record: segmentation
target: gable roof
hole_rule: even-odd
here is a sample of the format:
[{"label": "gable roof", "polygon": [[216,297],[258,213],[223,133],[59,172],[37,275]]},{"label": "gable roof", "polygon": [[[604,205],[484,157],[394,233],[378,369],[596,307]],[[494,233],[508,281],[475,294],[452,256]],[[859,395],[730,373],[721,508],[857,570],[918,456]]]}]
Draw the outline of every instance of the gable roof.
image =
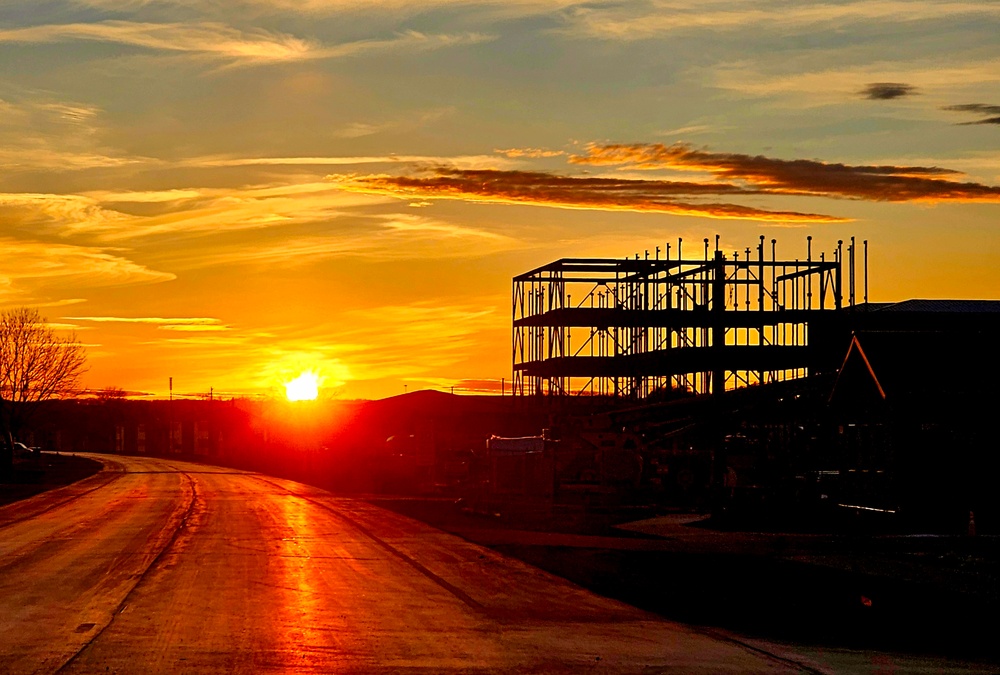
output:
[{"label": "gable roof", "polygon": [[1000,351],[995,346],[995,338],[986,332],[944,331],[860,331],[854,333],[830,396],[830,402],[839,389],[850,386],[857,387],[849,370],[866,372],[883,400],[896,400],[924,397],[938,398],[951,395],[967,395],[980,397],[997,396],[996,374],[1000,368]]},{"label": "gable roof", "polygon": [[875,386],[882,401],[887,397],[884,390],[856,334],[854,334],[843,362],[837,374],[830,397],[831,402],[838,388],[851,360],[853,355],[857,354],[856,358],[860,359],[868,375]]}]

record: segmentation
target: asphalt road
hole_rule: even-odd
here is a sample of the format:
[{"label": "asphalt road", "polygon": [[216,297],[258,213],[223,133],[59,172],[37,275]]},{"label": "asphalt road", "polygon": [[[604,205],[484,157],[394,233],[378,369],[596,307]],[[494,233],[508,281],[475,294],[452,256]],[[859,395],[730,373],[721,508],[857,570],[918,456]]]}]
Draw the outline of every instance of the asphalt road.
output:
[{"label": "asphalt road", "polygon": [[593,594],[549,574],[386,510],[304,485],[254,474],[152,458],[99,457],[107,470],[79,483],[0,508],[0,673],[211,673],[306,672],[339,673],[558,672],[862,672],[975,671],[975,664],[946,664],[871,654],[820,655],[792,646],[753,642],[729,634],[697,630]]}]

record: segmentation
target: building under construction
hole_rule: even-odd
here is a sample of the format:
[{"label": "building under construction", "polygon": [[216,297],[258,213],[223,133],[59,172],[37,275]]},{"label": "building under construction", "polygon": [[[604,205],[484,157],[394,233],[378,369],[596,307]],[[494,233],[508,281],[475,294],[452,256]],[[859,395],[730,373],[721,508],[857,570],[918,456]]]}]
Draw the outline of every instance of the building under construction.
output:
[{"label": "building under construction", "polygon": [[[814,254],[809,236],[804,258],[778,259],[773,238],[768,246],[762,235],[756,249],[723,253],[717,235],[713,249],[705,238],[702,251],[685,257],[682,240],[634,259],[561,259],[513,278],[513,367],[515,395],[592,395],[642,399],[661,391],[682,390],[696,394],[719,393],[729,389],[799,377],[836,366],[823,343],[832,333],[818,326],[837,321],[841,309],[855,307],[857,288],[867,303],[867,240],[860,256],[854,238],[846,246],[841,240],[834,251]],[[862,279],[857,278],[858,261],[862,268]]]},{"label": "building under construction", "polygon": [[[682,241],[633,259],[560,259],[513,279],[513,366],[515,395],[551,397],[556,405],[546,408],[560,440],[560,486],[611,489],[614,477],[605,467],[638,454],[641,458],[635,483],[619,483],[618,498],[632,498],[646,491],[663,504],[706,505],[725,513],[834,515],[843,512],[879,514],[901,527],[925,527],[953,531],[975,516],[993,531],[1000,529],[1000,507],[995,496],[1000,460],[995,452],[1000,352],[995,346],[1000,327],[1000,300],[912,299],[899,302],[868,302],[868,242],[838,242],[834,251],[814,253],[810,237],[800,258],[778,258],[776,241],[761,238],[756,248],[728,252],[704,239],[694,256]],[[580,471],[566,457],[590,459]]]}]

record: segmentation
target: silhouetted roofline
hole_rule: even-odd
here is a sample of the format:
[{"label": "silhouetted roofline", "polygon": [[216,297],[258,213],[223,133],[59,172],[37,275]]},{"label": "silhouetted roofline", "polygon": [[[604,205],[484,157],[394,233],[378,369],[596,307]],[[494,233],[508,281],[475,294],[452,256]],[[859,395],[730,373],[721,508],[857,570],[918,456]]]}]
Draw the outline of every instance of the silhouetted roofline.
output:
[{"label": "silhouetted roofline", "polygon": [[854,307],[863,311],[896,312],[929,312],[952,313],[995,313],[1000,314],[1000,300],[967,300],[945,299],[911,299],[894,303],[867,303]]}]

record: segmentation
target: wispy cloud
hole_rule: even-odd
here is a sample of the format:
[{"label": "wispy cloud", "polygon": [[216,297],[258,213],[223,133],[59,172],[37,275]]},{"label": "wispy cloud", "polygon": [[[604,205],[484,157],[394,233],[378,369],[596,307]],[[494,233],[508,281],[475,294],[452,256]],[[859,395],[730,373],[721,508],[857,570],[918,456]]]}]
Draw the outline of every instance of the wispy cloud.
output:
[{"label": "wispy cloud", "polygon": [[383,133],[402,133],[409,132],[442,120],[455,114],[456,110],[453,106],[446,106],[425,111],[421,113],[413,113],[401,118],[392,119],[380,122],[354,122],[337,129],[331,133],[334,137],[351,139],[365,137]]},{"label": "wispy cloud", "polygon": [[95,106],[77,102],[53,100],[44,96],[30,97],[24,95],[11,99],[0,99],[0,166],[8,172],[28,170],[41,170],[59,172],[96,168],[111,168],[151,162],[148,158],[133,157],[104,146],[102,142],[104,128],[101,122],[102,110]]},{"label": "wispy cloud", "polygon": [[449,199],[476,202],[511,204],[527,204],[576,209],[665,213],[723,219],[739,219],[781,222],[840,222],[845,219],[820,214],[762,209],[729,203],[701,203],[693,201],[707,196],[724,194],[733,196],[755,192],[734,185],[663,180],[644,180],[565,176],[541,172],[484,170],[460,170],[448,168],[438,168],[418,176],[369,175],[365,176],[331,176],[343,189],[393,196],[404,199]]},{"label": "wispy cloud", "polygon": [[393,214],[386,216],[379,216],[387,230],[408,235],[427,235],[433,238],[456,239],[472,239],[495,242],[508,242],[512,241],[509,237],[501,234],[467,226],[411,214]]},{"label": "wispy cloud", "polygon": [[414,214],[401,213],[354,217],[348,227],[330,228],[322,234],[286,237],[270,242],[237,243],[218,246],[180,264],[184,267],[239,266],[244,265],[269,268],[292,268],[311,265],[322,260],[347,256],[381,260],[436,259],[479,256],[520,248],[525,245],[515,238],[502,234]]},{"label": "wispy cloud", "polygon": [[1000,105],[996,105],[977,103],[965,104],[946,106],[942,109],[949,111],[968,113],[980,116],[980,119],[960,123],[958,124],[965,125],[1000,124]]},{"label": "wispy cloud", "polygon": [[0,166],[9,171],[26,170],[42,170],[54,172],[76,171],[90,169],[115,168],[126,167],[131,165],[149,163],[150,159],[97,153],[67,151],[49,147],[23,147],[28,144],[21,143],[22,147],[10,147],[0,148]]},{"label": "wispy cloud", "polygon": [[225,328],[219,319],[206,317],[175,317],[171,318],[159,317],[129,317],[107,316],[65,316],[63,320],[102,323],[144,324],[170,330],[197,329],[219,330]]},{"label": "wispy cloud", "polygon": [[[37,193],[0,193],[0,213],[6,217],[9,226],[18,225],[25,229],[42,227],[61,236],[92,236],[103,242],[114,242],[166,235],[194,235],[223,231],[233,232],[331,219],[354,207],[374,205],[387,200],[344,192],[327,182],[314,182],[226,189],[222,188],[189,188],[173,190],[121,192],[98,191],[68,195]],[[153,213],[143,216],[118,209],[128,203],[146,204],[157,209]]]},{"label": "wispy cloud", "polygon": [[219,332],[228,331],[232,329],[230,325],[214,324],[166,324],[158,327],[158,329],[182,332]]},{"label": "wispy cloud", "polygon": [[716,153],[695,149],[685,144],[668,145],[639,143],[618,145],[591,145],[586,154],[570,157],[570,162],[583,165],[628,166],[647,169],[668,169],[705,172],[717,178],[733,181],[744,181],[759,193],[839,197],[878,201],[903,202],[909,201],[930,202],[1000,202],[1000,186],[953,180],[961,174],[954,170],[938,167],[880,165],[851,165],[799,159],[787,160],[733,153]]},{"label": "wispy cloud", "polygon": [[565,27],[561,32],[580,37],[628,41],[650,39],[679,32],[702,31],[746,31],[748,27],[784,30],[826,29],[833,30],[870,22],[889,23],[907,23],[949,20],[961,17],[1000,16],[1000,8],[989,3],[931,0],[856,0],[852,2],[836,2],[790,3],[771,1],[752,4],[720,0],[706,2],[687,0],[656,0],[648,2],[589,4],[567,10],[564,14]]},{"label": "wispy cloud", "polygon": [[354,156],[259,157],[242,157],[214,156],[198,157],[180,161],[179,166],[195,168],[262,166],[344,166],[374,164],[408,164],[447,165],[462,168],[500,168],[514,165],[506,159],[491,155],[440,156],[415,155],[390,155]]},{"label": "wispy cloud", "polygon": [[655,136],[687,136],[709,132],[717,129],[718,128],[705,124],[694,124],[657,132]]},{"label": "wispy cloud", "polygon": [[323,260],[348,255],[357,255],[364,252],[373,245],[371,241],[357,235],[340,236],[324,235],[283,237],[280,241],[262,243],[258,242],[215,245],[211,250],[201,252],[197,255],[186,255],[178,264],[185,268],[199,268],[219,266],[251,266],[265,268],[292,268],[310,265]]},{"label": "wispy cloud", "polygon": [[68,316],[63,318],[67,321],[86,322],[98,324],[115,324],[142,325],[154,327],[159,330],[188,333],[219,333],[233,330],[232,326],[222,323],[219,319],[204,317],[128,317],[106,316]]},{"label": "wispy cloud", "polygon": [[544,149],[540,148],[509,148],[507,149],[496,149],[495,152],[509,158],[548,158],[566,155],[565,151]]},{"label": "wispy cloud", "polygon": [[8,100],[0,99],[0,110],[3,114],[3,124],[7,126],[13,123],[17,124],[33,118],[42,118],[51,124],[61,124],[72,128],[79,133],[88,134],[93,132],[92,122],[101,112],[99,108],[87,104],[48,100]]},{"label": "wispy cloud", "polygon": [[[235,188],[186,188],[144,191],[96,191],[72,195],[21,193],[0,193],[0,217],[4,218],[9,232],[43,232],[51,237],[120,246],[126,242],[173,271],[219,266],[303,267],[341,255],[383,260],[438,259],[460,256],[480,256],[524,247],[524,243],[504,233],[410,212],[372,213],[370,209],[396,203],[394,197],[349,191],[330,181],[239,187]],[[250,231],[281,228],[281,236],[259,238],[247,235]],[[151,242],[169,242],[168,246],[151,249]]]},{"label": "wispy cloud", "polygon": [[332,132],[333,137],[349,139],[360,138],[374,135],[395,129],[397,125],[391,122],[387,122],[378,124],[363,122],[355,122],[346,125]]},{"label": "wispy cloud", "polygon": [[[74,324],[60,322],[46,321],[46,326],[55,330],[66,331],[74,331],[89,330],[93,327],[86,326],[82,327]],[[31,304],[35,307],[40,307],[37,305]]]},{"label": "wispy cloud", "polygon": [[192,53],[234,60],[264,62],[300,60],[314,57],[321,49],[318,45],[293,36],[260,30],[245,32],[217,23],[188,24],[173,23],[161,24],[113,20],[94,23],[50,24],[4,30],[0,31],[0,42],[33,43],[47,43],[80,40],[116,43],[155,50]]},{"label": "wispy cloud", "polygon": [[[468,358],[474,354],[480,337],[484,331],[501,330],[503,310],[486,300],[476,305],[456,304],[439,298],[413,303],[374,307],[345,313],[342,325],[354,327],[372,327],[365,329],[353,328],[336,332],[331,336],[336,343],[360,343],[366,346],[351,356],[351,362],[358,378],[371,379],[414,376],[429,373]],[[375,330],[385,338],[374,344],[367,340],[366,335]],[[417,362],[408,356],[419,352],[422,358]]]},{"label": "wispy cloud", "polygon": [[92,192],[88,194],[105,203],[135,203],[158,204],[198,199],[204,195],[201,191],[193,189],[171,189],[167,190],[109,192]]},{"label": "wispy cloud", "polygon": [[31,302],[32,306],[40,308],[57,307],[61,307],[79,304],[87,302],[87,300],[83,298],[66,298],[62,299],[43,302]]},{"label": "wispy cloud", "polygon": [[120,255],[114,249],[110,249],[31,240],[19,240],[4,236],[0,242],[6,258],[17,263],[5,265],[0,273],[0,298],[26,296],[52,286],[72,287],[76,293],[81,289],[125,285],[155,283],[174,280],[175,274],[153,270]]},{"label": "wispy cloud", "polygon": [[[481,12],[486,11],[491,17],[502,18],[520,17],[549,12],[582,3],[578,0],[380,0],[379,7],[382,11],[404,16],[422,13],[448,7],[462,8],[475,7]],[[308,15],[328,15],[371,11],[372,5],[368,0],[232,0],[230,4],[258,14]],[[76,4],[116,11],[154,6],[167,7],[171,6],[207,10],[217,9],[218,3],[214,0],[76,0]]]},{"label": "wispy cloud", "polygon": [[237,64],[250,65],[348,57],[376,52],[399,50],[425,50],[479,43],[493,39],[488,35],[470,33],[457,35],[427,34],[416,31],[405,31],[386,39],[370,39],[330,45],[279,32],[258,29],[243,31],[221,23],[148,23],[118,20],[111,20],[93,23],[49,24],[0,30],[0,42],[25,43],[50,43],[72,41],[89,41],[113,43],[158,51],[180,53]]},{"label": "wispy cloud", "polygon": [[867,84],[859,93],[861,97],[871,100],[891,100],[910,96],[916,93],[916,87],[903,83],[881,82]]},{"label": "wispy cloud", "polygon": [[83,195],[39,193],[0,193],[0,212],[3,216],[8,230],[18,227],[28,229],[52,227],[63,232],[79,229],[112,229],[127,225],[133,219],[125,214],[103,208],[98,201]]}]

